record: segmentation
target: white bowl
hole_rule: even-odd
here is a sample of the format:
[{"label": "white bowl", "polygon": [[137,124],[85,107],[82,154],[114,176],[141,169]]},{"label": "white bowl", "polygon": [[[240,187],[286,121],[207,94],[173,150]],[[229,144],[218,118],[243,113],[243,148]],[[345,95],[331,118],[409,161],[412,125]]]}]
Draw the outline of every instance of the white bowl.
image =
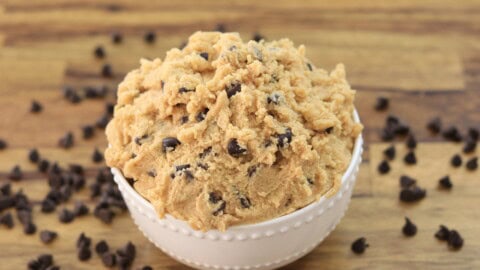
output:
[{"label": "white bowl", "polygon": [[[182,263],[195,268],[204,269],[272,269],[285,265],[298,259],[307,254],[324,240],[339,222],[348,207],[361,160],[363,139],[360,134],[355,142],[351,161],[347,170],[342,178],[342,183],[338,192],[329,198],[323,197],[318,201],[287,215],[256,224],[235,226],[229,228],[224,232],[213,230],[205,232],[194,230],[185,222],[177,219],[168,214],[163,218],[159,218],[151,204],[137,193],[126,180],[118,169],[112,167],[112,172],[127,205],[134,222],[148,239],[165,253]],[[359,122],[358,114],[354,112],[354,121]]]}]

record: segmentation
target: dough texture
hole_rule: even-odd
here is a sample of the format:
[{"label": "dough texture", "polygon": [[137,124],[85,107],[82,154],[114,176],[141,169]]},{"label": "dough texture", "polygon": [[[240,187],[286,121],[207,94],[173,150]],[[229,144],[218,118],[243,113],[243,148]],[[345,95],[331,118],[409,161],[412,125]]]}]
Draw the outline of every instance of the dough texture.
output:
[{"label": "dough texture", "polygon": [[130,72],[119,86],[114,115],[106,130],[109,146],[105,154],[107,165],[121,169],[126,178],[133,178],[135,190],[152,203],[161,218],[167,214],[188,222],[194,229],[206,231],[212,229],[224,230],[233,225],[261,222],[287,214],[306,206],[324,196],[332,196],[339,188],[342,176],[349,164],[355,139],[363,128],[352,119],[354,92],[346,81],[344,67],[340,63],[331,73],[315,67],[305,56],[305,49],[303,45],[296,48],[289,39],[269,42],[242,41],[238,33],[196,32],[190,38],[185,48],[168,50],[164,60],[141,60],[141,67]]}]

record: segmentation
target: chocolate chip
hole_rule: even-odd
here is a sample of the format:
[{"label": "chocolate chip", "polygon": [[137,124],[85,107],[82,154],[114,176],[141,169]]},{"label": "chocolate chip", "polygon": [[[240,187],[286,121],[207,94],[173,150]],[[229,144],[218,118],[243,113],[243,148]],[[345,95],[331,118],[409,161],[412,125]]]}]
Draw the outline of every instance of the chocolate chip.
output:
[{"label": "chocolate chip", "polygon": [[462,164],[462,159],[460,155],[456,154],[451,158],[450,162],[453,167],[460,167]]},{"label": "chocolate chip", "polygon": [[109,253],[108,252],[103,254],[102,253],[101,257],[103,265],[107,267],[112,267],[116,265],[116,256],[115,254]]},{"label": "chocolate chip", "polygon": [[181,42],[178,48],[181,50],[183,50],[188,44],[188,42],[186,41],[182,41],[184,42]]},{"label": "chocolate chip", "polygon": [[414,152],[412,151],[409,152],[405,155],[404,160],[405,163],[410,165],[418,163],[417,162],[417,160]]},{"label": "chocolate chip", "polygon": [[209,110],[210,109],[206,108],[201,111],[197,113],[196,118],[197,122],[199,122],[203,121],[206,117],[206,116],[209,111]]},{"label": "chocolate chip", "polygon": [[218,23],[215,27],[215,29],[214,30],[222,33],[226,32],[226,26],[222,23]]},{"label": "chocolate chip", "polygon": [[427,128],[434,134],[438,134],[441,130],[441,126],[442,126],[440,118],[436,117],[432,119],[427,123]]},{"label": "chocolate chip", "polygon": [[383,151],[384,156],[390,160],[393,160],[394,159],[396,154],[396,150],[394,145],[392,145],[390,146]]},{"label": "chocolate chip", "polygon": [[209,201],[214,204],[215,204],[220,201],[222,200],[222,196],[221,195],[219,192],[210,192],[209,195]]},{"label": "chocolate chip", "polygon": [[210,146],[206,148],[205,148],[202,153],[199,154],[199,158],[204,159],[207,155],[211,153],[212,149],[212,147]]},{"label": "chocolate chip", "polygon": [[472,171],[477,169],[478,167],[478,158],[476,157],[475,157],[471,158],[471,159],[467,161],[466,166],[467,170],[468,170]]},{"label": "chocolate chip", "polygon": [[156,35],[155,32],[151,31],[147,32],[144,36],[144,38],[145,42],[150,43],[154,43],[156,39]]},{"label": "chocolate chip", "polygon": [[140,270],[152,270],[154,269],[150,266],[144,266],[139,269]]},{"label": "chocolate chip", "polygon": [[393,130],[385,128],[381,130],[381,134],[380,135],[382,140],[385,141],[389,141],[393,140],[395,135],[393,131]]},{"label": "chocolate chip", "polygon": [[30,235],[35,233],[37,229],[36,225],[32,222],[27,222],[29,223],[24,224],[24,226],[23,230],[26,235]]},{"label": "chocolate chip", "polygon": [[390,171],[390,167],[389,163],[385,160],[384,160],[378,165],[377,169],[380,174],[385,174],[389,172]]},{"label": "chocolate chip", "polygon": [[414,136],[413,135],[409,135],[407,138],[406,143],[407,148],[411,150],[415,149],[417,145],[417,142]]},{"label": "chocolate chip", "polygon": [[135,137],[134,140],[135,143],[140,146],[143,144],[143,140],[144,140],[149,137],[148,136],[146,133],[145,135],[143,135],[140,137]]},{"label": "chocolate chip", "polygon": [[16,165],[15,165],[10,172],[8,176],[9,179],[14,181],[18,181],[22,179],[23,178],[23,174],[21,169],[20,166]]},{"label": "chocolate chip", "polygon": [[41,266],[39,262],[37,261],[39,260],[31,260],[28,262],[27,269],[30,270],[40,270],[41,268]]},{"label": "chocolate chip", "polygon": [[40,268],[38,269],[45,269],[53,264],[53,256],[50,254],[41,254],[37,259],[38,263],[39,261]]},{"label": "chocolate chip", "polygon": [[281,95],[277,93],[274,93],[272,94],[267,97],[267,103],[269,104],[274,103],[272,104],[278,105],[280,102]]},{"label": "chocolate chip", "polygon": [[110,78],[114,75],[113,74],[112,68],[110,64],[107,63],[103,65],[101,69],[101,76],[106,78]]},{"label": "chocolate chip", "polygon": [[380,111],[386,110],[388,108],[389,104],[389,99],[388,99],[384,97],[378,97],[376,101],[375,108],[375,110]]},{"label": "chocolate chip", "polygon": [[182,116],[180,119],[181,124],[184,124],[188,122],[189,121],[189,117],[187,116]]},{"label": "chocolate chip", "polygon": [[244,208],[250,208],[251,204],[251,203],[248,197],[242,197],[244,196],[240,197],[240,203],[243,209]]},{"label": "chocolate chip", "polygon": [[401,201],[406,202],[414,202],[418,201],[422,199],[426,196],[426,190],[421,188],[417,186],[410,186],[410,187],[402,189],[399,196]]},{"label": "chocolate chip", "polygon": [[399,124],[395,127],[394,132],[397,135],[403,136],[406,135],[410,132],[410,130],[409,126],[408,126],[404,124]]},{"label": "chocolate chip", "polygon": [[75,216],[73,212],[65,208],[61,210],[58,215],[59,221],[62,223],[66,223],[64,224],[70,223],[74,220]]},{"label": "chocolate chip", "polygon": [[448,238],[448,246],[452,248],[453,249],[459,249],[463,246],[464,242],[464,240],[459,233],[455,230],[451,230],[449,233]]},{"label": "chocolate chip", "polygon": [[109,251],[109,247],[108,243],[104,240],[102,240],[98,242],[95,247],[95,252],[96,250],[97,254],[101,255]]},{"label": "chocolate chip", "polygon": [[58,143],[59,146],[65,149],[68,149],[72,147],[74,143],[74,137],[72,132],[68,132],[63,136],[65,137],[60,138],[59,142]]},{"label": "chocolate chip", "polygon": [[79,248],[77,252],[77,258],[81,261],[86,261],[90,259],[92,254],[90,248],[86,247],[81,247],[83,248]]},{"label": "chocolate chip", "polygon": [[82,175],[84,174],[84,169],[82,165],[78,164],[69,164],[69,168],[70,172],[75,174]]},{"label": "chocolate chip", "polygon": [[324,132],[328,134],[331,134],[334,128],[335,127],[329,127],[327,128],[326,128]]},{"label": "chocolate chip", "polygon": [[86,235],[82,232],[77,239],[76,244],[77,249],[83,248],[85,247],[89,248],[91,244],[91,238],[86,236]]},{"label": "chocolate chip", "polygon": [[47,172],[50,166],[50,162],[48,160],[44,159],[42,160],[38,163],[38,167],[39,171],[44,173]]},{"label": "chocolate chip", "polygon": [[312,64],[308,63],[306,64],[308,69],[310,70],[308,71],[313,71],[313,69]]},{"label": "chocolate chip", "polygon": [[117,44],[118,44],[122,43],[123,39],[123,37],[121,33],[119,32],[113,32],[111,36],[112,42],[112,43]]},{"label": "chocolate chip", "polygon": [[6,183],[0,186],[0,195],[7,196],[9,196],[11,193],[11,185],[10,183]]},{"label": "chocolate chip", "polygon": [[475,151],[477,144],[477,142],[469,138],[465,143],[464,147],[463,148],[463,152],[466,153],[471,153]]},{"label": "chocolate chip", "polygon": [[38,113],[42,111],[43,110],[43,106],[37,101],[33,100],[31,104],[30,111],[32,113]]},{"label": "chocolate chip", "polygon": [[227,97],[230,98],[236,94],[241,91],[241,83],[239,82],[234,82],[227,86],[225,90],[227,94]]},{"label": "chocolate chip", "polygon": [[129,241],[126,245],[116,251],[116,252],[120,257],[129,258],[132,262],[136,255],[136,248],[134,244],[130,242]]},{"label": "chocolate chip", "polygon": [[226,202],[222,200],[219,207],[212,213],[215,216],[222,215],[224,212],[226,206]]},{"label": "chocolate chip", "polygon": [[237,158],[241,156],[241,155],[245,155],[247,151],[247,149],[241,147],[238,143],[237,139],[231,139],[228,144],[227,146],[227,150],[230,156]]},{"label": "chocolate chip", "polygon": [[290,128],[287,128],[284,134],[279,134],[276,136],[278,140],[277,145],[281,148],[288,147],[292,140],[293,134]]},{"label": "chocolate chip", "polygon": [[111,210],[107,208],[96,208],[94,212],[94,216],[96,217],[104,223],[106,224],[110,224],[112,221],[115,215],[115,213]]},{"label": "chocolate chip", "polygon": [[162,148],[163,152],[171,152],[175,150],[177,146],[181,144],[181,143],[177,138],[173,137],[167,137],[162,140]]},{"label": "chocolate chip", "polygon": [[459,142],[462,140],[462,136],[456,127],[452,126],[453,127],[450,127],[442,133],[443,137],[448,140],[450,141]]},{"label": "chocolate chip", "polygon": [[78,217],[87,215],[89,212],[90,211],[88,207],[84,203],[80,201],[76,201],[74,206],[74,210],[73,211],[74,215]]},{"label": "chocolate chip", "polygon": [[15,203],[15,198],[10,196],[0,196],[0,211],[10,208],[14,206],[15,206],[16,202]]},{"label": "chocolate chip", "polygon": [[104,98],[108,92],[108,87],[104,85],[99,87],[88,86],[84,88],[84,96],[87,98],[91,99],[100,98]]},{"label": "chocolate chip", "polygon": [[31,211],[27,210],[17,210],[17,217],[21,224],[25,225],[32,222],[32,216]]},{"label": "chocolate chip", "polygon": [[92,161],[95,163],[99,163],[103,161],[104,159],[103,153],[98,150],[98,148],[95,148],[93,153],[92,156]]},{"label": "chocolate chip", "polygon": [[183,171],[191,167],[190,164],[184,164],[180,165],[176,165],[175,167],[175,171],[178,172]]},{"label": "chocolate chip", "polygon": [[50,213],[54,211],[55,211],[56,207],[56,203],[52,200],[47,198],[42,201],[41,207],[41,211],[44,213]]},{"label": "chocolate chip", "polygon": [[39,161],[40,157],[39,152],[34,148],[29,151],[28,157],[30,161],[30,162],[35,163],[37,163]]},{"label": "chocolate chip", "polygon": [[257,167],[257,165],[253,165],[247,168],[247,173],[248,177],[251,177],[256,173],[258,165]]},{"label": "chocolate chip", "polygon": [[86,125],[82,127],[82,132],[84,140],[85,139],[89,139],[93,137],[94,135],[94,127],[91,125]]},{"label": "chocolate chip", "polygon": [[252,37],[252,41],[253,40],[257,42],[259,42],[264,39],[265,39],[264,36],[263,37],[260,33],[256,32],[255,32]]},{"label": "chocolate chip", "polygon": [[208,61],[209,55],[207,52],[203,52],[199,54],[201,57]]},{"label": "chocolate chip", "polygon": [[358,254],[362,254],[369,246],[370,245],[366,242],[366,238],[362,237],[354,241],[351,245],[351,249],[354,253]]},{"label": "chocolate chip", "polygon": [[2,224],[6,226],[6,227],[10,229],[14,227],[14,223],[12,214],[9,211],[1,216],[0,217],[0,224]]},{"label": "chocolate chip", "polygon": [[402,229],[402,231],[404,235],[409,237],[414,236],[417,232],[417,226],[413,223],[411,221],[408,217],[405,217],[405,224]]},{"label": "chocolate chip", "polygon": [[0,140],[0,150],[4,150],[7,146],[7,144],[5,140],[1,139]]},{"label": "chocolate chip", "polygon": [[108,124],[110,120],[110,115],[108,113],[104,113],[96,122],[95,125],[96,127],[101,129],[105,129]]},{"label": "chocolate chip", "polygon": [[439,187],[442,188],[446,189],[450,189],[454,186],[453,185],[448,175],[446,176],[445,176],[440,179],[439,180]]},{"label": "chocolate chip", "polygon": [[473,141],[477,141],[479,138],[480,137],[480,133],[478,129],[474,128],[469,128],[468,133],[469,138],[473,140]]},{"label": "chocolate chip", "polygon": [[197,166],[203,169],[204,170],[208,170],[209,167],[208,164],[204,163],[199,163],[201,162],[197,163]]},{"label": "chocolate chip", "polygon": [[106,54],[104,49],[103,47],[99,45],[100,46],[95,47],[94,51],[94,55],[96,58],[100,58],[100,59],[105,57]]},{"label": "chocolate chip", "polygon": [[195,89],[189,89],[185,87],[180,87],[178,91],[180,93],[195,92]]},{"label": "chocolate chip", "polygon": [[57,238],[58,234],[56,232],[47,230],[44,230],[40,232],[40,239],[44,244],[48,244],[52,242]]},{"label": "chocolate chip", "polygon": [[400,178],[400,186],[405,189],[410,187],[416,184],[417,181],[413,178],[406,175],[402,175]]}]

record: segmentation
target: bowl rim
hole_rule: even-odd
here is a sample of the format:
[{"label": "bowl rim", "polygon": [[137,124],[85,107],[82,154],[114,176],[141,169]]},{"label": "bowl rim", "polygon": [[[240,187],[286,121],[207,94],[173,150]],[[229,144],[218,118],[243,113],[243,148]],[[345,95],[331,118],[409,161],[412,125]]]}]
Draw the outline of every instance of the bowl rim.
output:
[{"label": "bowl rim", "polygon": [[[256,223],[249,224],[235,225],[228,228],[225,232],[232,232],[242,230],[248,230],[260,228],[277,224],[287,220],[294,219],[315,208],[336,196],[341,190],[329,197],[323,196],[316,201],[311,203],[304,207],[282,216]],[[340,189],[345,186],[346,182],[355,172],[359,158],[361,158],[363,142],[362,134],[360,133],[355,140],[352,156],[348,167],[342,177]],[[147,208],[156,213],[156,212],[152,204],[151,204],[134,189],[132,185],[129,184],[121,172],[118,168],[112,167],[112,171],[116,172],[122,182],[122,186],[127,189],[129,194],[135,198],[141,205],[141,207]],[[178,219],[169,214],[165,214],[164,220],[171,220],[180,221],[187,223],[183,220]],[[354,108],[353,114],[353,118],[356,123],[361,123],[357,110]],[[210,230],[220,232],[215,229]]]}]

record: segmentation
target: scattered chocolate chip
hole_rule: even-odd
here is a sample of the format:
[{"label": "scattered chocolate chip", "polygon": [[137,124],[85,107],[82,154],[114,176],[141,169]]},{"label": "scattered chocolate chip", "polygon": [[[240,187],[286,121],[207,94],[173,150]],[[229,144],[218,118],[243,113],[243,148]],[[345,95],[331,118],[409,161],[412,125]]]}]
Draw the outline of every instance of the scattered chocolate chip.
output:
[{"label": "scattered chocolate chip", "polygon": [[477,141],[469,138],[465,143],[465,144],[463,148],[463,152],[466,153],[471,153],[475,151],[477,145]]},{"label": "scattered chocolate chip", "polygon": [[405,217],[405,225],[403,226],[402,231],[405,236],[410,236],[408,237],[414,236],[417,232],[417,226],[413,223],[411,221],[408,217]]},{"label": "scattered chocolate chip", "polygon": [[89,139],[93,137],[94,135],[94,127],[91,125],[86,125],[82,127],[82,132],[84,140],[85,139]]},{"label": "scattered chocolate chip", "polygon": [[47,198],[42,201],[41,207],[41,211],[44,213],[50,213],[56,210],[56,205],[55,201],[52,200]]},{"label": "scattered chocolate chip", "polygon": [[25,210],[17,210],[17,217],[21,224],[22,223],[24,225],[31,222],[32,220],[32,215],[31,211],[27,210],[23,209]]},{"label": "scattered chocolate chip", "polygon": [[104,223],[106,224],[110,224],[112,221],[115,215],[115,213],[111,210],[107,208],[96,208],[94,211],[94,216],[96,217]]},{"label": "scattered chocolate chip", "polygon": [[265,39],[264,36],[263,37],[260,33],[256,32],[255,32],[252,37],[252,41],[253,40],[257,42],[259,42],[264,39]]},{"label": "scattered chocolate chip", "polygon": [[446,189],[450,189],[454,186],[453,185],[451,181],[449,176],[448,175],[443,177],[439,180],[439,187],[442,188]]},{"label": "scattered chocolate chip", "polygon": [[226,202],[222,200],[220,206],[212,213],[214,217],[215,216],[222,215],[224,212],[226,206]]},{"label": "scattered chocolate chip", "polygon": [[103,161],[104,159],[103,153],[98,150],[98,148],[95,148],[93,153],[92,156],[92,161],[95,163],[99,163]]},{"label": "scattered chocolate chip", "polygon": [[105,112],[109,114],[109,115],[113,115],[114,113],[115,104],[108,102],[105,105]]},{"label": "scattered chocolate chip", "polygon": [[109,247],[108,243],[104,240],[102,240],[98,242],[95,247],[95,252],[96,250],[97,254],[101,255],[109,251]]},{"label": "scattered chocolate chip", "polygon": [[8,196],[0,196],[0,211],[10,208],[14,206],[15,206],[16,202],[14,197]]},{"label": "scattered chocolate chip", "polygon": [[40,157],[38,150],[34,148],[29,151],[28,157],[30,161],[30,162],[35,163],[37,163],[39,161]]},{"label": "scattered chocolate chip", "polygon": [[402,189],[399,196],[401,201],[406,202],[414,202],[418,201],[422,199],[426,196],[426,190],[421,188],[417,186],[410,186],[410,187]]},{"label": "scattered chocolate chip", "polygon": [[101,129],[105,129],[108,124],[110,120],[110,115],[108,113],[104,113],[96,122],[95,125],[96,127]]},{"label": "scattered chocolate chip", "polygon": [[[231,139],[228,144],[227,146],[227,150],[230,156],[237,158],[241,156],[242,155],[246,154],[247,150],[247,149],[241,147],[238,143],[237,139]],[[279,141],[280,143],[280,140]]]},{"label": "scattered chocolate chip", "polygon": [[362,254],[369,246],[370,245],[366,242],[366,238],[362,237],[354,241],[351,245],[351,249],[354,253],[358,254]]},{"label": "scattered chocolate chip", "polygon": [[403,188],[408,188],[416,184],[417,181],[411,177],[410,177],[406,175],[402,175],[400,178],[400,186]]},{"label": "scattered chocolate chip", "polygon": [[389,141],[393,140],[395,135],[393,131],[394,130],[388,129],[382,129],[380,135],[382,140],[385,141]]},{"label": "scattered chocolate chip", "polygon": [[82,165],[76,164],[69,164],[69,168],[70,172],[75,174],[82,175],[84,174],[84,169]]},{"label": "scattered chocolate chip", "polygon": [[150,43],[150,44],[155,42],[156,38],[156,36],[155,32],[151,31],[147,32],[144,36],[144,38],[145,42]]},{"label": "scattered chocolate chip", "polygon": [[201,57],[208,61],[209,55],[207,52],[203,52],[199,54]]},{"label": "scattered chocolate chip", "polygon": [[72,147],[74,143],[74,137],[72,132],[68,132],[63,136],[65,137],[60,138],[59,143],[58,141],[59,146],[65,149],[68,149]]},{"label": "scattered chocolate chip", "polygon": [[203,121],[206,117],[206,116],[209,111],[209,110],[210,109],[206,108],[201,111],[197,113],[196,118],[197,122],[199,122]]},{"label": "scattered chocolate chip", "polygon": [[106,54],[104,49],[103,46],[99,45],[96,47],[95,47],[94,51],[94,55],[95,57],[100,59],[105,57]]},{"label": "scattered chocolate chip", "polygon": [[453,127],[450,127],[444,131],[443,132],[442,134],[444,138],[450,141],[459,142],[462,140],[462,136],[456,127],[452,126]]},{"label": "scattered chocolate chip", "polygon": [[119,32],[113,32],[111,36],[112,42],[112,43],[117,44],[118,44],[122,43],[123,39],[123,37],[121,33]]},{"label": "scattered chocolate chip", "polygon": [[236,94],[241,91],[241,83],[239,82],[234,82],[227,86],[225,90],[227,94],[227,97],[230,98]]},{"label": "scattered chocolate chip", "polygon": [[409,135],[407,138],[406,143],[407,148],[411,150],[415,149],[417,145],[417,142],[414,136],[413,135]]},{"label": "scattered chocolate chip", "polygon": [[448,235],[448,246],[452,248],[453,249],[459,249],[463,246],[464,240],[459,233],[455,230],[451,230]]},{"label": "scattered chocolate chip", "polygon": [[110,78],[114,75],[113,74],[112,68],[110,64],[107,63],[103,65],[101,69],[101,73],[102,77],[109,78]]},{"label": "scattered chocolate chip", "polygon": [[279,134],[276,136],[278,140],[278,142],[277,143],[280,148],[288,147],[292,140],[293,134],[290,128],[287,128],[284,134]]},{"label": "scattered chocolate chip", "polygon": [[480,133],[478,129],[471,127],[473,128],[469,128],[468,133],[468,137],[474,141],[478,141],[479,137],[480,137]]},{"label": "scattered chocolate chip", "polygon": [[126,245],[116,251],[117,254],[121,257],[129,258],[133,261],[136,255],[136,248],[134,244],[130,242],[129,241]]},{"label": "scattered chocolate chip", "polygon": [[31,104],[30,111],[32,113],[38,113],[42,111],[43,107],[38,101],[33,100]]},{"label": "scattered chocolate chip", "polygon": [[50,254],[41,254],[37,259],[37,260],[39,264],[39,270],[46,269],[51,266],[52,266],[53,262],[53,256]]},{"label": "scattered chocolate chip", "polygon": [[0,186],[0,195],[6,196],[10,196],[11,192],[11,185],[10,183],[6,183]]},{"label": "scattered chocolate chip", "polygon": [[405,163],[410,165],[418,163],[417,162],[417,160],[414,152],[412,151],[409,152],[405,155],[404,160]]},{"label": "scattered chocolate chip", "polygon": [[47,230],[44,230],[40,232],[40,239],[44,244],[48,244],[52,242],[57,238],[58,234],[56,232]]},{"label": "scattered chocolate chip", "polygon": [[181,143],[177,138],[173,137],[167,137],[162,140],[162,146],[163,152],[171,152],[175,150],[177,146],[181,144]]},{"label": "scattered chocolate chip", "polygon": [[394,145],[392,145],[390,146],[383,151],[384,156],[388,159],[391,160],[393,160],[394,159],[396,154],[396,150]]},{"label": "scattered chocolate chip", "polygon": [[108,92],[108,87],[105,85],[98,87],[88,86],[83,89],[84,91],[84,96],[89,99],[102,98],[104,98]]},{"label": "scattered chocolate chip", "polygon": [[89,209],[87,205],[80,201],[76,201],[74,207],[73,214],[77,217],[84,216],[88,214],[90,210]]},{"label": "scattered chocolate chip", "polygon": [[427,128],[434,134],[438,134],[441,130],[441,126],[442,126],[440,118],[436,117],[432,119],[427,123]]},{"label": "scattered chocolate chip", "polygon": [[77,250],[77,258],[81,261],[86,261],[90,259],[92,254],[90,248],[86,247],[82,247]]},{"label": "scattered chocolate chip", "polygon": [[59,221],[62,223],[70,223],[74,220],[75,216],[73,212],[65,208],[61,210],[58,215]]},{"label": "scattered chocolate chip", "polygon": [[0,217],[0,225],[4,225],[8,228],[10,229],[14,227],[14,223],[12,214],[9,211],[1,216]]},{"label": "scattered chocolate chip", "polygon": [[23,229],[25,234],[28,235],[34,234],[35,233],[37,229],[36,225],[32,222],[31,221],[24,224],[24,225]]},{"label": "scattered chocolate chip", "polygon": [[214,30],[222,33],[226,32],[226,26],[222,23],[218,23],[215,27],[215,29]]},{"label": "scattered chocolate chip", "polygon": [[102,254],[101,257],[103,265],[107,267],[112,267],[116,265],[116,255],[112,253],[107,252],[107,253]]},{"label": "scattered chocolate chip", "polygon": [[467,170],[468,170],[472,171],[477,169],[478,167],[478,158],[476,157],[474,157],[472,158],[466,162],[466,166]]},{"label": "scattered chocolate chip", "polygon": [[77,249],[79,249],[83,247],[85,247],[89,248],[91,244],[91,238],[86,236],[83,232],[82,232],[77,239],[76,244]]},{"label": "scattered chocolate chip", "polygon": [[209,201],[214,204],[215,204],[223,199],[222,198],[222,197],[220,193],[216,192],[210,192],[209,195]]},{"label": "scattered chocolate chip", "polygon": [[141,270],[152,270],[154,269],[150,266],[144,266],[139,269]]},{"label": "scattered chocolate chip", "polygon": [[385,160],[384,160],[378,165],[377,169],[380,174],[385,174],[389,172],[390,171],[390,167],[389,163]]},{"label": "scattered chocolate chip", "polygon": [[44,173],[47,172],[50,166],[50,162],[48,160],[44,159],[42,160],[38,163],[38,167],[39,171]]},{"label": "scattered chocolate chip", "polygon": [[376,101],[375,108],[375,110],[380,111],[386,110],[389,106],[389,99],[384,97],[378,97]]},{"label": "scattered chocolate chip", "polygon": [[4,150],[7,146],[7,144],[5,140],[1,139],[0,140],[0,150]]},{"label": "scattered chocolate chip", "polygon": [[8,176],[9,179],[14,181],[18,181],[22,179],[23,178],[23,174],[21,169],[19,165],[15,165],[10,172]]},{"label": "scattered chocolate chip", "polygon": [[450,162],[453,167],[460,167],[462,164],[462,160],[460,155],[456,154],[451,158],[451,161]]},{"label": "scattered chocolate chip", "polygon": [[244,208],[250,208],[251,204],[250,200],[248,199],[250,198],[245,197],[241,196],[243,197],[240,197],[240,203],[243,209]]}]

